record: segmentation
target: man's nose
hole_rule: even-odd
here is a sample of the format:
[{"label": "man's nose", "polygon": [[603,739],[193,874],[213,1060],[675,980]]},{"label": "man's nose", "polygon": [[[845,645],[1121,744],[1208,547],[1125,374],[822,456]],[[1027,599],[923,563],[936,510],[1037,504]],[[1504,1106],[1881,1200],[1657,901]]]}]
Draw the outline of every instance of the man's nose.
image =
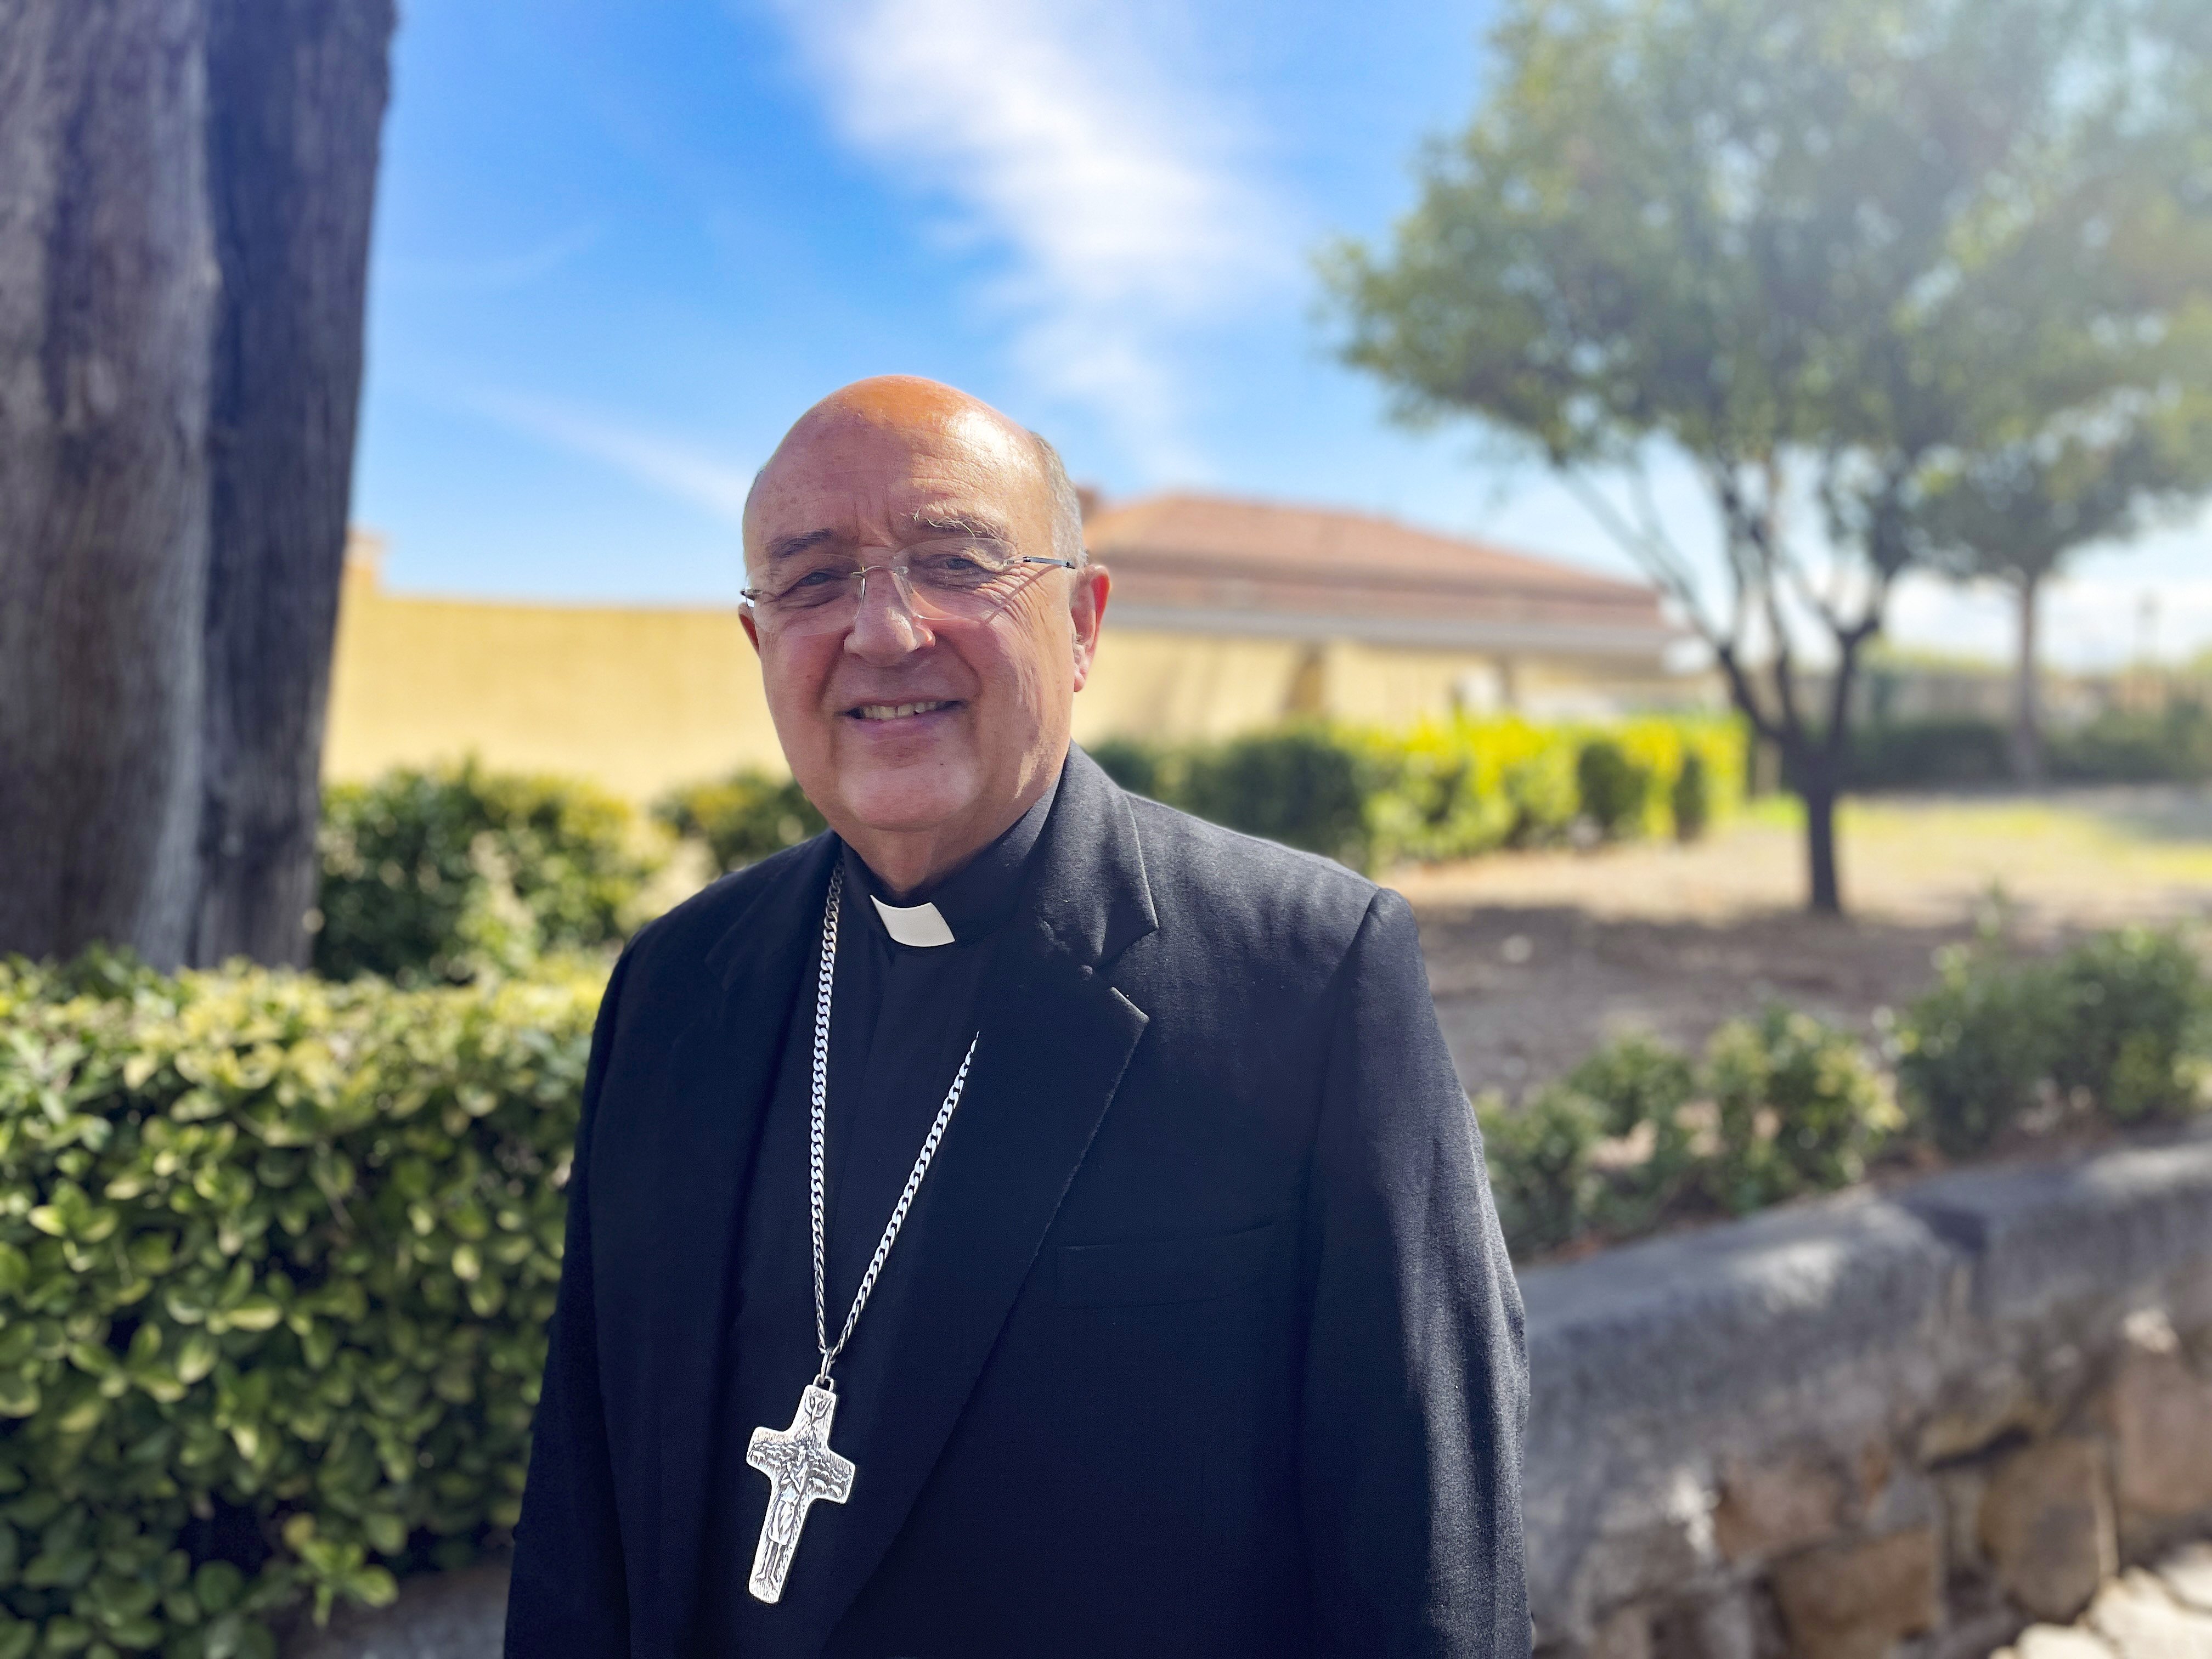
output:
[{"label": "man's nose", "polygon": [[854,621],[846,638],[846,651],[873,665],[893,662],[934,643],[934,636],[925,620],[916,614],[890,567],[878,566],[866,570]]}]

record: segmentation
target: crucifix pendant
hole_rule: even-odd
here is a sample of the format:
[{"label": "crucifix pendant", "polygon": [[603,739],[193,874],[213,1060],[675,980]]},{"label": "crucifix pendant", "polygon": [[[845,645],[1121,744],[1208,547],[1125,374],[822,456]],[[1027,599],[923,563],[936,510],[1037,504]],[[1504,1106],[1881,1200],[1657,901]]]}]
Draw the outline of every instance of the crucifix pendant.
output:
[{"label": "crucifix pendant", "polygon": [[828,1440],[837,1398],[829,1389],[806,1384],[791,1425],[781,1431],[761,1425],[752,1433],[746,1462],[770,1479],[771,1492],[748,1585],[750,1595],[767,1604],[779,1601],[811,1504],[823,1499],[841,1504],[847,1500],[855,1473],[854,1464],[830,1449]]}]

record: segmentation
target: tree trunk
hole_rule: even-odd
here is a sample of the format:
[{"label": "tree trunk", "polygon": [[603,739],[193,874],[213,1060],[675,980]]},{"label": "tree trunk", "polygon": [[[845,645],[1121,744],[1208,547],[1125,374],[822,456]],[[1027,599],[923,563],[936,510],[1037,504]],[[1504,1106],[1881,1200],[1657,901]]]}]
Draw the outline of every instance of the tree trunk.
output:
[{"label": "tree trunk", "polygon": [[206,611],[207,682],[199,899],[190,958],[209,964],[240,954],[264,963],[305,965],[310,940],[303,920],[315,896],[319,763],[345,538],[362,368],[367,258],[393,15],[392,0],[210,0],[209,152],[215,240],[223,278],[212,387],[212,554]]},{"label": "tree trunk", "polygon": [[0,951],[65,956],[99,939],[133,945],[155,963],[175,963],[188,949],[198,880],[204,625],[210,533],[206,457],[216,274],[205,185],[204,0],[0,0]]},{"label": "tree trunk", "polygon": [[1808,908],[1815,914],[1834,915],[1843,914],[1835,828],[1838,793],[1830,781],[1802,785],[1800,793],[1805,806],[1809,882]]},{"label": "tree trunk", "polygon": [[2013,715],[2009,744],[2011,765],[2016,782],[2032,787],[2045,781],[2045,767],[2041,733],[2039,667],[2039,605],[2041,580],[2039,574],[2022,572],[2017,580],[2018,623]]}]

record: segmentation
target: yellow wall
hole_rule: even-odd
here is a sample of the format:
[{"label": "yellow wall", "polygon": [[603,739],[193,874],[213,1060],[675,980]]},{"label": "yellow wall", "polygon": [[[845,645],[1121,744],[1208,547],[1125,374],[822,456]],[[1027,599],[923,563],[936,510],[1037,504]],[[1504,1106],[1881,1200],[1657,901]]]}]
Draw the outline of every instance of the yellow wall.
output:
[{"label": "yellow wall", "polygon": [[[367,560],[349,569],[336,648],[324,770],[332,779],[363,779],[392,767],[458,760],[471,753],[495,769],[586,775],[636,800],[747,765],[783,769],[753,653],[734,610],[574,608],[404,597],[382,592]],[[1113,629],[1110,613],[1095,672],[1075,705],[1075,735],[1080,742],[1121,734],[1170,742],[1221,738],[1310,711],[1364,723],[1400,726],[1452,708],[1455,691],[1498,683],[1492,659],[1468,653]],[[1549,700],[1595,703],[1638,688],[1567,662],[1516,663],[1511,679],[1534,713]]]},{"label": "yellow wall", "polygon": [[475,755],[494,769],[583,774],[635,799],[647,799],[675,783],[702,779],[746,764],[782,768],[754,655],[734,611],[599,609],[514,605],[389,596],[364,576],[349,576],[340,617],[325,757],[327,776],[359,780],[398,764],[418,765]]},{"label": "yellow wall", "polygon": [[1109,608],[1093,674],[1076,701],[1074,727],[1079,743],[1109,736],[1133,736],[1164,742],[1212,738],[1273,723],[1284,717],[1291,683],[1305,649],[1296,643],[1247,637],[1213,637],[1164,632],[1115,631]]}]

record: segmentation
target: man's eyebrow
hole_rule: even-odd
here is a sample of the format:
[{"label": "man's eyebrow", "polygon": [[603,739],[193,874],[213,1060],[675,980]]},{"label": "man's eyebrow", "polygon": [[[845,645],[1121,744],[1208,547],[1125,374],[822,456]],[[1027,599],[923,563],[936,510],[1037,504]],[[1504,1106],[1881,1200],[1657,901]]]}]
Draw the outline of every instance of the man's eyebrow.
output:
[{"label": "man's eyebrow", "polygon": [[767,551],[770,564],[838,540],[836,532],[828,527],[775,538],[769,542]]},{"label": "man's eyebrow", "polygon": [[1011,532],[1005,523],[986,514],[965,509],[945,508],[922,508],[912,514],[912,520],[918,528],[967,534],[981,538],[1009,540]]}]

